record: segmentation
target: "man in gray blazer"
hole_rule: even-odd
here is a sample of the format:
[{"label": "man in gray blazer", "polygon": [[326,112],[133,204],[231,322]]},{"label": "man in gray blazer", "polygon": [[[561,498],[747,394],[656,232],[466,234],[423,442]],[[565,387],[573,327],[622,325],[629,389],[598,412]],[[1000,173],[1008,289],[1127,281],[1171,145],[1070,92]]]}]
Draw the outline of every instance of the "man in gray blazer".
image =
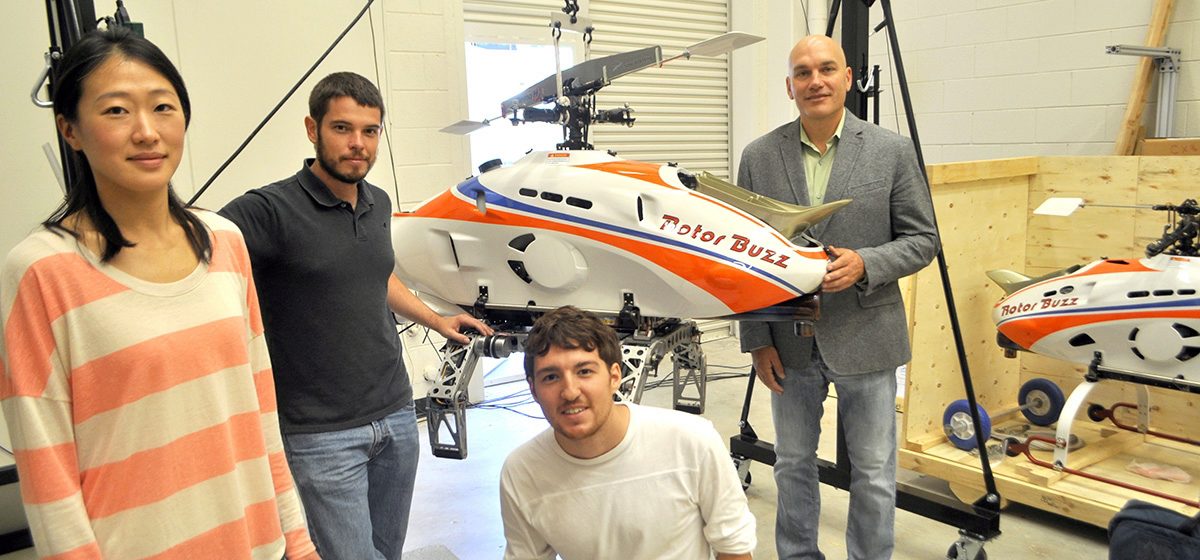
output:
[{"label": "man in gray blazer", "polygon": [[739,186],[786,202],[811,205],[851,198],[852,203],[809,232],[827,245],[833,259],[821,287],[821,319],[815,323],[814,336],[799,336],[793,323],[742,322],[741,350],[751,353],[758,378],[772,391],[772,417],[777,432],[775,474],[778,490],[776,541],[779,558],[824,558],[816,543],[820,505],[816,456],[823,406],[830,381],[834,384],[851,465],[850,501],[846,538],[850,560],[890,558],[893,547],[896,447],[895,414],[895,369],[911,359],[907,323],[897,280],[926,266],[937,253],[938,237],[929,194],[909,139],[858,119],[843,107],[853,79],[840,46],[826,36],[807,36],[790,52],[787,91],[799,110],[800,118],[755,139],[743,152],[738,173]]}]

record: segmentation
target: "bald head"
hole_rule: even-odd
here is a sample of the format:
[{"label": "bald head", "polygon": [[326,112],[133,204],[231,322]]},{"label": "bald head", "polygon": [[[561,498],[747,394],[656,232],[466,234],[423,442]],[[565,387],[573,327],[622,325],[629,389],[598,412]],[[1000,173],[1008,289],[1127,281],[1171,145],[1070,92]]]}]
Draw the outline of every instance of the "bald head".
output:
[{"label": "bald head", "polygon": [[796,63],[797,58],[805,55],[814,50],[824,53],[829,56],[829,58],[843,67],[847,66],[844,51],[840,45],[832,39],[824,35],[809,35],[799,40],[790,52],[788,62],[788,69],[790,74]]},{"label": "bald head", "polygon": [[789,74],[787,78],[787,92],[790,99],[794,100],[807,131],[809,124],[836,122],[840,121],[846,96],[852,82],[851,70],[846,64],[844,51],[838,43],[823,35],[812,35],[802,38],[792,49],[789,56]]}]

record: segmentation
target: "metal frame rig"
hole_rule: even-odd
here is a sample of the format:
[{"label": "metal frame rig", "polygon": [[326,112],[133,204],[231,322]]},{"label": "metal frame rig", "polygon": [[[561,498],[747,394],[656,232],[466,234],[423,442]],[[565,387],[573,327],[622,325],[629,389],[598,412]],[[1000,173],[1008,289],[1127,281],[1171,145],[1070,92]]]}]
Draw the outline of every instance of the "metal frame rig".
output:
[{"label": "metal frame rig", "polygon": [[[738,32],[730,32],[693,44],[677,55],[664,59],[661,47],[656,45],[590,60],[590,45],[594,28],[588,18],[578,16],[578,0],[566,0],[562,13],[552,13],[550,25],[554,41],[556,72],[501,103],[500,116],[478,122],[465,120],[443,128],[442,132],[468,134],[498,119],[509,120],[513,125],[536,122],[562,125],[564,141],[555,146],[560,150],[591,150],[595,148],[589,141],[590,126],[594,123],[609,123],[633,126],[635,119],[628,104],[612,109],[596,109],[596,93],[617,78],[654,66],[660,67],[679,58],[689,59],[693,56],[716,56],[758,42],[764,38]],[[565,70],[560,67],[559,43],[563,30],[583,34],[586,61]]]},{"label": "metal frame rig", "polygon": [[[501,104],[501,113],[515,125],[524,122],[541,122],[562,124],[565,141],[557,145],[557,149],[574,150],[591,150],[594,146],[588,142],[591,123],[612,123],[632,126],[636,119],[632,117],[633,110],[627,104],[618,108],[594,111],[596,93],[616,78],[663,63],[661,47],[653,46],[587,61],[548,77]],[[555,39],[556,49],[559,35],[556,27]],[[549,103],[550,107],[535,107]]]},{"label": "metal frame rig", "polygon": [[[707,366],[701,346],[701,331],[693,320],[640,317],[631,295],[627,293],[625,307],[618,316],[611,317],[621,345],[622,379],[614,400],[639,403],[650,377],[658,376],[658,367],[668,354],[672,354],[673,406],[677,410],[698,414],[703,412],[706,392]],[[481,357],[504,358],[523,349],[524,341],[533,322],[542,311],[509,311],[483,308],[482,304],[476,304],[476,315],[495,328],[495,335],[470,334],[467,345],[449,341],[440,350],[442,358],[437,377],[429,391],[425,414],[432,453],[441,458],[466,459],[468,452],[466,410],[469,406],[467,389]]]},{"label": "metal frame rig", "polygon": [[1186,199],[1183,203],[1176,205],[1155,205],[1151,209],[1168,212],[1168,225],[1164,226],[1164,233],[1161,238],[1147,245],[1146,250],[1147,258],[1162,253],[1179,256],[1192,257],[1200,256],[1200,206],[1195,199]]},{"label": "metal frame rig", "polygon": [[[583,34],[586,58],[590,58],[590,43],[594,28],[588,18],[578,16],[578,0],[566,0],[562,13],[551,13],[556,72],[501,103],[501,116],[481,121],[460,121],[441,130],[445,133],[468,134],[502,118],[515,125],[531,122],[559,124],[563,129],[564,141],[556,146],[558,150],[591,150],[588,132],[592,123],[635,124],[629,105],[605,110],[596,109],[596,93],[619,77],[678,59],[696,56],[715,56],[764,40],[760,37],[732,31],[694,44],[677,55],[664,60],[661,47],[657,45],[589,60],[563,70],[559,58],[559,40],[564,30]],[[536,317],[550,309],[531,307],[519,310],[488,307],[487,288],[482,286],[472,313],[495,329],[495,334],[487,336],[471,335],[466,345],[448,341],[441,351],[442,361],[429,393],[426,415],[432,453],[438,457],[464,459],[468,452],[465,416],[468,405],[467,389],[480,357],[503,358],[523,348],[524,340]],[[698,414],[703,412],[706,390],[706,363],[700,344],[701,331],[693,320],[642,316],[632,293],[624,293],[621,312],[605,316],[619,335],[622,357],[622,378],[615,400],[639,403],[649,377],[656,376],[659,365],[668,354],[672,354],[673,408]],[[804,313],[815,313],[815,298],[809,297],[800,307]],[[798,311],[790,309],[782,311],[771,309],[761,311],[764,315]],[[483,165],[499,165],[498,159]]]}]

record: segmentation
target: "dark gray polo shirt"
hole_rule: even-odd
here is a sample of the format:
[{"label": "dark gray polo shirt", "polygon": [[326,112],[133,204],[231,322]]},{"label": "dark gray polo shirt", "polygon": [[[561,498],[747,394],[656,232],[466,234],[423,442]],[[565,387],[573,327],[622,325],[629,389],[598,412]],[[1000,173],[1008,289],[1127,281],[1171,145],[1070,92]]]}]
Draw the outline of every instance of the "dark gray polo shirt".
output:
[{"label": "dark gray polo shirt", "polygon": [[359,426],[389,415],[412,401],[412,391],[403,362],[395,320],[386,304],[388,281],[395,263],[390,234],[391,203],[383,190],[360,180],[356,209],[336,197],[310,170],[311,158],[298,173],[288,179],[248,192],[227,204],[219,213],[239,225],[249,250],[274,374],[281,430],[285,433],[327,432]]}]

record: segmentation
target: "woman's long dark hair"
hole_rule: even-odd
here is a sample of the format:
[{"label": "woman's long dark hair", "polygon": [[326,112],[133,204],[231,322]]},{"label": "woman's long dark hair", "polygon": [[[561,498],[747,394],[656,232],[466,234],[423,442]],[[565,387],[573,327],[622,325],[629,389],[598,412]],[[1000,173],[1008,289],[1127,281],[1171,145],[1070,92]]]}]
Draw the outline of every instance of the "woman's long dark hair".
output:
[{"label": "woman's long dark hair", "polygon": [[[181,76],[176,68],[158,47],[124,27],[114,27],[107,30],[90,32],[73,45],[65,54],[62,60],[53,95],[54,113],[75,124],[78,118],[78,107],[82,93],[84,80],[96,69],[112,56],[119,56],[145,64],[163,76],[175,89],[185,117],[185,129],[190,120],[190,100]],[[122,233],[100,201],[94,176],[86,157],[82,151],[73,151],[66,156],[73,166],[75,179],[64,201],[43,224],[49,230],[63,231],[79,239],[80,234],[62,225],[66,218],[80,212],[87,216],[105,241],[101,262],[107,262],[118,254],[122,248],[135,246]],[[170,215],[184,230],[190,245],[197,258],[207,263],[211,255],[211,242],[204,223],[185,207],[172,188],[168,184],[168,205]]]}]

